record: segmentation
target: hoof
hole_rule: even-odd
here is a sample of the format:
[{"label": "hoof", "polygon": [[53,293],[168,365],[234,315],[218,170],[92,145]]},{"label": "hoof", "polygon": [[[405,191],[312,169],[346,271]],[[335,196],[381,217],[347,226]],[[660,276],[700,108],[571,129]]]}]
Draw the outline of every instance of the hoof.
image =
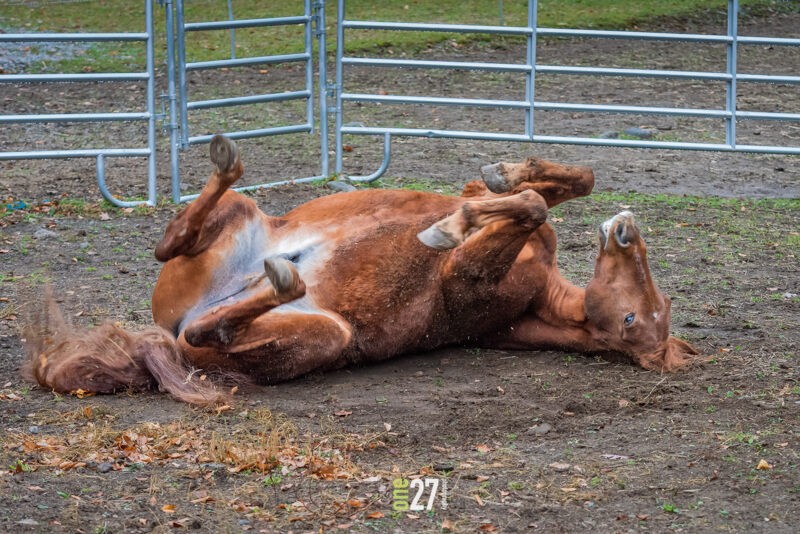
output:
[{"label": "hoof", "polygon": [[264,259],[264,266],[265,274],[272,284],[278,294],[285,294],[293,291],[298,286],[299,276],[293,264],[285,258],[275,256]]},{"label": "hoof", "polygon": [[434,225],[416,235],[417,237],[424,245],[437,250],[448,250],[457,247],[461,242],[451,234],[440,229],[438,225]]},{"label": "hoof", "polygon": [[234,168],[239,156],[238,149],[235,142],[221,135],[215,135],[210,144],[210,158],[212,162],[216,166],[219,173],[225,173]]},{"label": "hoof", "polygon": [[503,164],[499,163],[497,164],[487,165],[482,167],[481,170],[482,177],[484,182],[491,192],[498,194],[504,193],[509,191],[512,189],[511,185],[503,174],[501,166]]}]

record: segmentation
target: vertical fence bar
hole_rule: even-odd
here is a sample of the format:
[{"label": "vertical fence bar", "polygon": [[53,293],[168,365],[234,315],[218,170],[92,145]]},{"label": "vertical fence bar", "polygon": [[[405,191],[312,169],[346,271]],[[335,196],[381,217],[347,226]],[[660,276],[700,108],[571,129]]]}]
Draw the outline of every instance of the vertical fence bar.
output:
[{"label": "vertical fence bar", "polygon": [[[235,29],[231,28],[229,31],[230,35],[230,50],[231,48],[230,57],[232,59],[236,59],[236,46]],[[235,20],[233,10],[232,4],[232,0],[227,0],[228,15],[229,21],[233,22]]]},{"label": "vertical fence bar", "polygon": [[737,120],[736,116],[737,94],[737,63],[738,45],[737,41],[738,35],[738,22],[739,4],[738,0],[728,0],[727,34],[731,39],[726,48],[727,52],[727,72],[730,78],[726,83],[726,109],[730,114],[726,121],[726,144],[733,150],[736,145],[736,124]]},{"label": "vertical fence bar", "polygon": [[171,186],[172,202],[180,203],[179,150],[180,141],[178,136],[179,132],[175,73],[176,69],[175,60],[175,18],[174,14],[175,6],[173,0],[166,0],[165,9],[165,14],[167,49],[167,61],[168,89],[167,94],[169,109],[169,123],[168,121],[170,152]]},{"label": "vertical fence bar", "polygon": [[525,118],[525,134],[532,142],[534,134],[534,111],[535,89],[536,54],[538,14],[538,0],[529,0],[528,5],[528,25],[531,30],[531,34],[527,38],[527,48],[526,52],[527,64],[530,69],[526,76],[526,82],[525,95],[529,106]]},{"label": "vertical fence bar", "polygon": [[312,15],[311,0],[304,0],[304,15],[306,18],[304,25],[304,33],[305,53],[308,57],[305,61],[305,85],[309,95],[306,101],[306,122],[311,128],[313,134],[314,114],[314,104],[313,93],[314,93],[313,64],[312,60],[313,54],[313,22]]},{"label": "vertical fence bar", "polygon": [[325,5],[325,0],[319,0],[315,3],[316,13],[316,31],[318,46],[318,64],[319,124],[321,159],[321,176],[326,179],[329,174],[328,133],[328,118],[327,95],[328,88],[327,71],[327,61]]},{"label": "vertical fence bar", "polygon": [[343,69],[344,41],[344,27],[343,23],[345,19],[345,0],[338,0],[337,9],[337,44],[335,68],[335,83],[334,87],[335,97],[335,171],[336,175],[341,174],[343,165],[342,160],[342,101],[341,97],[342,91]]},{"label": "vertical fence bar", "polygon": [[176,14],[175,24],[177,41],[179,98],[180,100],[180,134],[181,148],[187,148],[189,144],[188,141],[188,120],[187,99],[187,89],[186,70],[184,67],[186,63],[185,36],[185,22],[183,0],[175,0]]},{"label": "vertical fence bar", "polygon": [[154,49],[154,27],[153,4],[152,0],[146,0],[145,5],[146,30],[147,34],[146,47],[147,93],[148,131],[148,148],[149,152],[148,163],[148,199],[147,203],[153,207],[156,203],[157,198],[156,181],[156,127],[155,82]]}]

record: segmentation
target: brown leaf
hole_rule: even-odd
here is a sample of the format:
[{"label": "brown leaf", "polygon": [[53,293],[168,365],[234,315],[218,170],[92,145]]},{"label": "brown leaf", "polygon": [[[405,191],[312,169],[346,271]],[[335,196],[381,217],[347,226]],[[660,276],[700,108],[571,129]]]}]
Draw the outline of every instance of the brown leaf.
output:
[{"label": "brown leaf", "polygon": [[485,454],[493,450],[492,449],[492,448],[487,445],[483,444],[480,444],[475,446],[475,448],[477,451]]},{"label": "brown leaf", "polygon": [[357,499],[351,499],[347,501],[348,505],[355,508],[360,508],[364,506],[365,504],[361,500]]},{"label": "brown leaf", "polygon": [[162,511],[166,513],[174,513],[176,510],[176,506],[171,504],[168,504],[161,507]]},{"label": "brown leaf", "polygon": [[769,464],[766,460],[762,459],[758,462],[758,463],[756,467],[757,470],[768,470],[773,468],[773,465]]},{"label": "brown leaf", "polygon": [[340,410],[336,412],[334,412],[335,417],[336,416],[341,417],[346,417],[352,414],[354,412],[350,411],[344,410]]},{"label": "brown leaf", "polygon": [[454,531],[455,529],[454,523],[449,519],[444,519],[441,524],[442,531],[443,530]]},{"label": "brown leaf", "polygon": [[493,532],[497,530],[497,528],[493,525],[489,523],[485,523],[487,524],[483,524],[478,528],[482,531],[485,532]]},{"label": "brown leaf", "polygon": [[368,519],[379,519],[385,517],[385,516],[382,512],[378,511],[370,513],[365,517]]}]

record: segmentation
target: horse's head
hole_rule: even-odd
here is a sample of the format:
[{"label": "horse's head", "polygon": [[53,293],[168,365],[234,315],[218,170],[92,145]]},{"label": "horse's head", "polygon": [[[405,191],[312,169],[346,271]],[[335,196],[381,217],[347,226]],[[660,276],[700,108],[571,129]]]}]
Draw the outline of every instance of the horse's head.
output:
[{"label": "horse's head", "polygon": [[690,355],[698,354],[690,344],[669,335],[671,299],[657,288],[652,279],[647,261],[645,244],[630,212],[625,211],[604,222],[600,228],[600,248],[595,267],[595,274],[586,289],[585,310],[594,335],[601,344],[611,350],[629,355],[645,368],[668,371],[682,367],[690,361]]}]

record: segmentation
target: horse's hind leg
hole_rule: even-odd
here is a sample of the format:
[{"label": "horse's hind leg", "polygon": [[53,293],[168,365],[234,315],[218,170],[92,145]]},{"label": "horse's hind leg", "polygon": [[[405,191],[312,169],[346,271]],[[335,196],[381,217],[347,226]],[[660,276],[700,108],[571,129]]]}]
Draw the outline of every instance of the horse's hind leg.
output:
[{"label": "horse's hind leg", "polygon": [[214,171],[198,197],[169,223],[164,236],[156,248],[155,255],[158,260],[164,262],[181,255],[195,255],[204,250],[213,239],[205,225],[210,213],[217,207],[220,200],[232,184],[242,176],[244,169],[239,156],[239,152],[234,142],[222,136],[216,135],[212,141],[210,147],[210,157],[215,166]]},{"label": "horse's hind leg", "polygon": [[266,277],[271,283],[253,294],[232,304],[219,306],[189,323],[184,330],[185,339],[191,345],[197,347],[213,347],[218,349],[227,350],[233,345],[240,342],[241,333],[247,330],[250,324],[257,318],[279,306],[302,297],[305,293],[305,286],[293,264],[286,259],[275,257],[264,260],[265,275],[251,283],[251,287],[257,285]]},{"label": "horse's hind leg", "polygon": [[514,195],[475,201],[465,202],[459,210],[420,233],[417,237],[427,246],[440,250],[454,249],[442,267],[442,276],[448,280],[460,280],[468,284],[477,281],[496,282],[506,274],[533,231],[546,221],[547,207],[545,200],[532,189]]}]

